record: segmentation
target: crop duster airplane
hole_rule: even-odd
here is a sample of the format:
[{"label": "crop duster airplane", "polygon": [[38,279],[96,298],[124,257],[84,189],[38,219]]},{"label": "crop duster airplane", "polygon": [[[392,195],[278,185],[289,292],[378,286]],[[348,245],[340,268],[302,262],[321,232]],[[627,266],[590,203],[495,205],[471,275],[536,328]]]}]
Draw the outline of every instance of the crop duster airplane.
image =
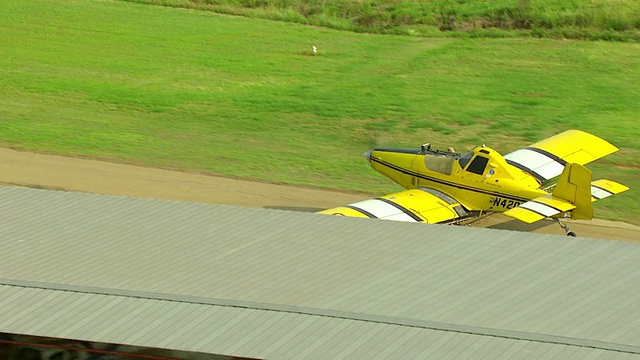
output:
[{"label": "crop duster airplane", "polygon": [[325,214],[427,223],[459,223],[488,213],[499,212],[528,223],[532,223],[547,218],[554,218],[569,236],[576,236],[560,218],[593,219],[593,202],[629,189],[625,186],[610,180],[591,180],[591,171],[582,166],[619,150],[615,146],[596,136],[579,130],[569,130],[505,155],[483,145],[476,147],[465,154],[431,149],[430,144],[422,145],[420,149],[391,148],[377,148],[364,153],[373,168],[408,190],[319,212]]}]

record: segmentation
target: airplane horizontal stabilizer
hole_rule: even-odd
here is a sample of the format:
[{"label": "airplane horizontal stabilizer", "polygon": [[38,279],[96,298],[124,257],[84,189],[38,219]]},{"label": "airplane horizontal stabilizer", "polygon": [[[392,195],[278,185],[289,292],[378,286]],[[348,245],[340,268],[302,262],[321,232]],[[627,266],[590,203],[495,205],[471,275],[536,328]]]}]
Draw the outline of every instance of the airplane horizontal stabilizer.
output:
[{"label": "airplane horizontal stabilizer", "polygon": [[591,191],[592,201],[596,201],[625,191],[630,189],[626,186],[610,180],[601,179],[591,182]]},{"label": "airplane horizontal stabilizer", "polygon": [[575,205],[565,200],[555,197],[552,195],[546,195],[526,202],[503,213],[506,215],[512,217],[527,223],[532,223],[562,213],[569,211],[576,208]]},{"label": "airplane horizontal stabilizer", "polygon": [[[547,218],[576,209],[577,205],[568,200],[572,197],[568,197],[560,191],[561,195],[565,196],[566,199],[551,194],[528,201],[515,208],[508,210],[504,214],[528,223],[532,223]],[[626,186],[610,180],[601,179],[590,183],[590,193],[592,202],[620,193],[629,189]],[[582,175],[581,180],[587,180],[589,175]],[[579,186],[574,186],[574,194]],[[562,185],[567,188],[571,188],[571,186]],[[571,218],[575,218],[574,213]],[[567,189],[566,193],[571,191]],[[578,165],[577,168],[582,168]],[[571,184],[567,182],[564,184]]]}]

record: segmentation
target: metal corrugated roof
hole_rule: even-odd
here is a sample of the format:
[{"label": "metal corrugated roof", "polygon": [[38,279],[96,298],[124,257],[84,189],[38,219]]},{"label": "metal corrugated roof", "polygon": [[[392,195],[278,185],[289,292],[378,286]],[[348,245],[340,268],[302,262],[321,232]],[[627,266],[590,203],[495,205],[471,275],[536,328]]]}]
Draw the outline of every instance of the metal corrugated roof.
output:
[{"label": "metal corrugated roof", "polygon": [[99,339],[114,343],[151,346],[162,348],[249,357],[281,359],[318,358],[345,359],[364,358],[368,359],[449,357],[498,358],[528,357],[539,358],[564,354],[579,358],[605,355],[611,358],[627,358],[632,354],[580,346],[569,346],[547,341],[531,341],[451,331],[438,331],[415,326],[407,326],[359,320],[276,311],[150,299],[130,296],[94,294],[4,285],[0,285],[0,307],[3,311],[2,326],[14,333],[48,336],[86,340]]},{"label": "metal corrugated roof", "polygon": [[[72,296],[64,302],[102,309],[104,300],[124,305],[103,311],[107,324],[97,332],[102,342],[132,343],[126,339],[111,339],[135,329],[141,345],[249,356],[294,356],[305,342],[325,354],[340,348],[351,356],[361,353],[375,354],[398,345],[398,339],[415,345],[400,346],[395,355],[411,350],[441,356],[469,353],[485,354],[489,358],[508,357],[534,345],[537,355],[542,348],[551,354],[587,355],[585,347],[640,352],[640,305],[636,302],[640,294],[640,247],[634,243],[575,238],[495,230],[344,218],[292,212],[4,187],[0,187],[0,282],[3,294],[27,289],[37,296],[31,301],[15,301],[8,305],[33,322],[22,324],[13,317],[0,316],[0,331],[17,330],[40,336],[42,332],[63,331],[79,320],[92,328],[96,323],[76,315],[73,306],[53,301]],[[176,326],[157,314],[176,311],[184,304],[195,306],[190,314],[201,322],[187,321],[176,314]],[[172,337],[179,325],[197,328],[205,335],[163,341],[162,334]],[[141,311],[154,326],[131,322],[126,313]],[[54,314],[68,327],[58,326],[56,320],[40,323]],[[228,330],[223,335],[206,336],[222,326]],[[29,311],[40,302],[48,305],[38,312]],[[188,348],[193,340],[208,349]],[[242,324],[249,329],[237,330],[232,324]],[[263,355],[249,355],[253,349]]]}]

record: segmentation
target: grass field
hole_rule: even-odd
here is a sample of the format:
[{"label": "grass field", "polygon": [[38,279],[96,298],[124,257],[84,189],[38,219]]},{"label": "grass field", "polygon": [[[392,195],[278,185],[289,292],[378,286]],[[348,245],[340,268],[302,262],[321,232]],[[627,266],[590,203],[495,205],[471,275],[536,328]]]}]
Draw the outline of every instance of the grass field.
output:
[{"label": "grass field", "polygon": [[[640,44],[522,39],[434,39],[350,33],[279,22],[216,15],[211,13],[114,1],[9,0],[0,2],[0,122],[0,145],[30,150],[100,158],[117,161],[301,185],[382,193],[398,189],[367,166],[361,152],[378,145],[415,146],[425,142],[461,150],[483,142],[505,153],[571,127],[586,130],[613,142],[621,151],[591,166],[596,178],[607,177],[632,186],[632,191],[597,204],[596,211],[599,216],[640,223],[640,125],[636,119],[640,113]],[[311,44],[318,46],[319,56],[310,56]]]}]

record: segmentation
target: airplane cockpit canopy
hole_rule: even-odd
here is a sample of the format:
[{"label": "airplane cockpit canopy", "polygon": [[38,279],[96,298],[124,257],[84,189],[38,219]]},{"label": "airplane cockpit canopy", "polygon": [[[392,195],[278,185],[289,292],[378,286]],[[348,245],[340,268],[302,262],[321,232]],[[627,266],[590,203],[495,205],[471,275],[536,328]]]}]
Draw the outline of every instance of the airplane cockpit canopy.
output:
[{"label": "airplane cockpit canopy", "polygon": [[[476,154],[475,149],[463,154],[449,151],[435,150],[431,148],[430,144],[425,144],[421,146],[420,154],[425,154],[425,166],[430,170],[449,175],[451,175],[453,171],[453,163],[457,160],[461,168],[469,172],[482,175],[488,163],[489,159],[487,156],[481,155],[474,157]],[[489,154],[489,152],[485,150],[481,150],[482,153]]]},{"label": "airplane cockpit canopy", "polygon": [[[478,155],[474,157],[476,154],[475,150],[479,147],[475,147],[474,149],[461,156],[459,160],[459,164],[462,170],[466,168],[467,172],[473,173],[479,175],[483,174],[489,162],[489,157],[490,152],[483,148],[477,151]],[[471,161],[471,164],[468,163]]]},{"label": "airplane cockpit canopy", "polygon": [[434,171],[448,175],[451,175],[453,170],[453,164],[462,154],[449,150],[445,151],[434,149],[433,150],[430,143],[426,143],[421,146],[420,153],[421,154],[425,155],[425,165],[429,170]]},{"label": "airplane cockpit canopy", "polygon": [[467,164],[471,159],[473,157],[474,153],[473,151],[470,151],[460,157],[459,162],[460,167],[463,169],[465,168]]}]

